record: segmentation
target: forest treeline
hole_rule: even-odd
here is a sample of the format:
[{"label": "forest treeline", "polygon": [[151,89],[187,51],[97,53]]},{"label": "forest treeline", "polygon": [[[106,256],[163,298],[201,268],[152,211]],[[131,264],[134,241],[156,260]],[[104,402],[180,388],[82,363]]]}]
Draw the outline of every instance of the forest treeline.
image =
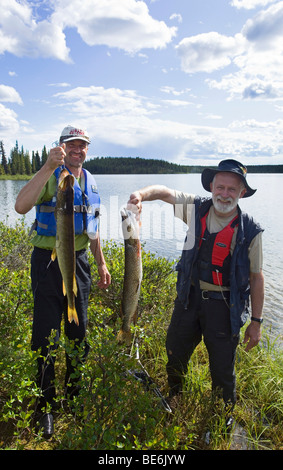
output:
[{"label": "forest treeline", "polygon": [[24,150],[22,145],[20,149],[17,140],[15,146],[10,152],[9,158],[7,156],[4,147],[3,141],[0,141],[0,175],[31,175],[35,173],[43,166],[46,161],[48,157],[49,152],[47,151],[46,146],[44,146],[40,155],[38,151],[32,151],[31,157],[29,151]]},{"label": "forest treeline", "polygon": [[[84,167],[93,174],[167,174],[190,173],[200,173],[204,170],[205,166],[195,165],[180,165],[168,162],[164,160],[156,159],[146,159],[138,157],[96,157],[84,163]],[[249,173],[283,173],[283,165],[248,165],[247,168]]]},{"label": "forest treeline", "polygon": [[[114,157],[108,156],[106,157],[97,157],[89,159],[84,163],[84,167],[93,174],[167,174],[190,173],[201,173],[205,167],[198,165],[181,165],[173,163],[160,159],[149,159],[138,157]],[[7,157],[4,147],[3,141],[0,140],[0,175],[32,175],[38,171],[44,164],[48,158],[49,152],[45,145],[40,153],[33,150],[31,156],[29,151],[24,150],[23,146],[19,147],[18,141]],[[247,165],[248,173],[283,173],[283,165]]]}]

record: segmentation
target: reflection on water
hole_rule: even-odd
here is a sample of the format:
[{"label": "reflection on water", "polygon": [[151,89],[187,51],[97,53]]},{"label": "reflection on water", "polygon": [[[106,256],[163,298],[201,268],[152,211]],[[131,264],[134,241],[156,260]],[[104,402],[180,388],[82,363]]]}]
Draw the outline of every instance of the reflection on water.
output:
[{"label": "reflection on water", "polygon": [[[258,189],[254,196],[240,201],[241,208],[255,218],[265,229],[263,235],[264,255],[265,293],[265,304],[264,309],[265,325],[270,325],[274,332],[283,335],[283,302],[282,298],[283,260],[282,240],[283,226],[283,219],[278,214],[278,195],[282,193],[283,181],[283,175],[259,175],[253,174],[248,176],[250,186]],[[114,239],[122,242],[120,210],[127,202],[131,193],[138,189],[151,184],[163,184],[169,187],[205,196],[209,194],[201,187],[200,174],[194,175],[97,175],[96,178],[102,202],[102,211],[100,230],[102,239]],[[166,257],[171,260],[176,259],[180,256],[187,227],[179,220],[174,218],[172,206],[159,202],[143,203],[142,226],[142,240],[145,244],[145,249]],[[14,206],[17,195],[20,190],[26,183],[25,181],[0,181],[0,198],[1,202],[0,213],[1,220],[13,225],[22,217],[15,212]],[[30,227],[35,217],[34,209],[25,216],[25,224]]]}]

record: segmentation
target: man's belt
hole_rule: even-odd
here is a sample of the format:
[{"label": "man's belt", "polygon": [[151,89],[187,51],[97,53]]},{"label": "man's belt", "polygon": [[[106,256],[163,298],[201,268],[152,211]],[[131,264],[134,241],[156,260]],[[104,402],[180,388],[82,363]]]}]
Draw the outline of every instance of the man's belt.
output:
[{"label": "man's belt", "polygon": [[229,300],[230,298],[230,292],[228,291],[223,291],[221,292],[215,291],[201,290],[201,296],[202,300],[216,299],[217,300]]}]

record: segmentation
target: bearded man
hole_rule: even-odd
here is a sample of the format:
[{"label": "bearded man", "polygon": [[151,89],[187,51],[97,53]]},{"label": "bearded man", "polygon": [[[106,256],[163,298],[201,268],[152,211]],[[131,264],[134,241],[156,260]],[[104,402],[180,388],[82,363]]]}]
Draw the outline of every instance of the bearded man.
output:
[{"label": "bearded man", "polygon": [[129,201],[140,213],[142,209],[142,202],[159,199],[173,205],[175,216],[181,218],[189,227],[180,260],[177,266],[177,297],[167,334],[166,345],[168,360],[167,369],[170,397],[177,395],[182,391],[184,377],[190,356],[203,338],[208,352],[213,391],[221,392],[227,412],[227,426],[231,425],[233,421],[231,412],[236,402],[235,357],[241,328],[249,317],[249,303],[251,299],[251,321],[246,330],[244,340],[247,351],[257,345],[261,337],[261,327],[264,296],[264,277],[262,271],[262,228],[247,214],[242,212],[238,204],[239,199],[252,196],[256,191],[249,186],[246,179],[247,170],[245,166],[236,160],[228,159],[220,162],[217,168],[205,168],[201,178],[203,187],[213,195],[210,199],[156,185],[149,186],[131,194]]}]

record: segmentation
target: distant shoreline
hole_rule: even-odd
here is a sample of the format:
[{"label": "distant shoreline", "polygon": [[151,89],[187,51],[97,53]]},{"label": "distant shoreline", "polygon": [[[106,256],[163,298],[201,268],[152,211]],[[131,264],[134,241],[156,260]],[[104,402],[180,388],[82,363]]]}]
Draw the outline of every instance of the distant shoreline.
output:
[{"label": "distant shoreline", "polygon": [[[200,173],[209,166],[188,165],[180,165],[168,162],[164,160],[148,159],[137,157],[96,157],[85,162],[83,167],[95,175],[100,175],[109,174],[113,175],[136,174],[196,174]],[[283,164],[281,165],[247,165],[248,173],[267,174],[283,174]],[[0,174],[0,180],[28,180],[32,178],[34,173],[29,175],[25,174],[17,174],[13,175],[9,174]],[[212,168],[216,168],[216,166],[210,166]]]}]

